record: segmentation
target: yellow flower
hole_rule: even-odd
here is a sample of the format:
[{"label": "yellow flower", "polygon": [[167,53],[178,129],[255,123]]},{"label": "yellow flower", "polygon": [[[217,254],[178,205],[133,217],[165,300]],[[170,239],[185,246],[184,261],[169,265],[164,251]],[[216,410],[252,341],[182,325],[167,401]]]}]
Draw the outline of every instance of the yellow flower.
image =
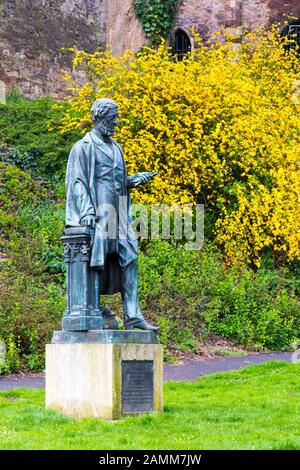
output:
[{"label": "yellow flower", "polygon": [[[120,58],[114,58],[108,51],[91,54],[74,50],[74,73],[68,107],[61,125],[61,131],[66,132],[75,129],[83,133],[87,131],[83,124],[90,120],[90,106],[95,98],[106,96],[116,100],[120,109],[120,118],[116,139],[123,145],[129,173],[147,170],[157,171],[159,175],[146,187],[141,187],[133,192],[134,200],[148,204],[158,203],[181,204],[205,202],[216,218],[215,236],[218,243],[223,246],[228,263],[251,262],[259,266],[262,251],[267,248],[285,259],[300,259],[300,173],[299,166],[300,106],[292,101],[293,85],[299,77],[299,61],[294,53],[287,54],[280,44],[280,39],[275,31],[247,34],[238,51],[233,47],[229,38],[224,45],[220,36],[207,46],[195,35],[199,48],[183,61],[175,61],[163,43],[157,50],[148,49],[134,56],[129,50]],[[85,73],[88,82],[83,86],[75,81],[79,71]]]}]

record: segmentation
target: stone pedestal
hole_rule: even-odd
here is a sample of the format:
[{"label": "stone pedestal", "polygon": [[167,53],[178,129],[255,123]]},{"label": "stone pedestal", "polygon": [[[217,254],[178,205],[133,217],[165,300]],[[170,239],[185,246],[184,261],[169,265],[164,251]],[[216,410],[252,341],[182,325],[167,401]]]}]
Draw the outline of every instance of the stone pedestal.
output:
[{"label": "stone pedestal", "polygon": [[144,331],[126,331],[114,330],[106,331],[102,330],[77,333],[55,332],[52,344],[46,345],[46,407],[57,411],[65,415],[78,418],[89,417],[109,419],[118,419],[125,415],[141,413],[149,413],[163,411],[163,347],[158,344],[155,333]]},{"label": "stone pedestal", "polygon": [[96,330],[104,328],[104,320],[100,309],[99,274],[97,270],[90,269],[89,265],[91,253],[91,249],[92,229],[83,227],[67,228],[65,234],[61,239],[64,245],[64,255],[67,271],[66,275],[67,293],[67,307],[63,317],[62,328],[66,331],[79,331]]}]

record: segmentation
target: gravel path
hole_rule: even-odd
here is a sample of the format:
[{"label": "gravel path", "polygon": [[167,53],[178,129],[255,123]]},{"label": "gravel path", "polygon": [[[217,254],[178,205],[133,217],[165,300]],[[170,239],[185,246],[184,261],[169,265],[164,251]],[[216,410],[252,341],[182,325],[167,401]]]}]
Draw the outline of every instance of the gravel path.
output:
[{"label": "gravel path", "polygon": [[[197,377],[211,374],[217,372],[223,372],[231,370],[238,370],[247,367],[251,365],[260,364],[270,361],[284,361],[291,362],[292,353],[286,352],[271,352],[273,353],[254,354],[238,357],[226,357],[203,360],[193,361],[178,365],[164,364],[164,381],[188,381],[195,380]],[[20,375],[0,376],[0,390],[9,390],[17,388],[44,388],[45,384],[45,379],[43,374]]]},{"label": "gravel path", "polygon": [[[209,359],[201,361],[192,361],[185,364],[174,365],[168,364],[164,364],[164,381],[191,381],[196,379],[197,377],[207,375],[218,372],[225,372],[231,370],[238,370],[252,365],[256,365],[271,361],[283,361],[292,362],[292,353],[288,352],[271,352],[273,353],[252,354],[236,357],[226,357]],[[1,387],[1,381],[0,383],[0,389]]]}]

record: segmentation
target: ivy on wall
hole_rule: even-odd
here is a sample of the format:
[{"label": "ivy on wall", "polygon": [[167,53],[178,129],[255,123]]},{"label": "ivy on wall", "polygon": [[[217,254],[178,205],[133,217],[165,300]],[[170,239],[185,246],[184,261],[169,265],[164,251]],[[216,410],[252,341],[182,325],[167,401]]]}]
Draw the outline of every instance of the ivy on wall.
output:
[{"label": "ivy on wall", "polygon": [[166,39],[168,37],[171,30],[174,25],[181,1],[182,0],[135,0],[135,13],[142,25],[146,36],[153,46],[157,46],[160,42],[162,38]]}]

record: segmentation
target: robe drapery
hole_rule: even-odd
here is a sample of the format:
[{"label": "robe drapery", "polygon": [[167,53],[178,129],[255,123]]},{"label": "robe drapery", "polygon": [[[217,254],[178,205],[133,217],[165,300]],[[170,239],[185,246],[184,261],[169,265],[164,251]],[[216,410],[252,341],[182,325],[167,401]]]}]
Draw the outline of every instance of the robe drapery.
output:
[{"label": "robe drapery", "polygon": [[[96,154],[97,153],[98,162],[102,155],[104,162],[107,154],[105,153],[106,143],[94,132],[88,132],[83,139],[79,140],[73,147],[70,153],[67,166],[66,179],[66,227],[80,227],[83,216],[97,216],[97,198],[95,174]],[[101,278],[100,285],[102,294],[111,294],[117,292],[122,292],[122,272],[117,255],[113,254],[107,255],[108,238],[101,237],[101,233],[96,224],[92,240],[92,250],[91,254],[90,267],[101,270]],[[130,180],[127,175],[127,171],[122,149],[115,141],[113,141],[119,150],[121,154],[123,161],[122,195],[127,196],[127,211],[128,217],[126,222],[129,226],[130,220],[130,210],[131,204],[129,192]],[[128,248],[128,261],[137,257],[137,240],[133,237],[130,229],[128,229],[128,238],[126,241]]]}]

